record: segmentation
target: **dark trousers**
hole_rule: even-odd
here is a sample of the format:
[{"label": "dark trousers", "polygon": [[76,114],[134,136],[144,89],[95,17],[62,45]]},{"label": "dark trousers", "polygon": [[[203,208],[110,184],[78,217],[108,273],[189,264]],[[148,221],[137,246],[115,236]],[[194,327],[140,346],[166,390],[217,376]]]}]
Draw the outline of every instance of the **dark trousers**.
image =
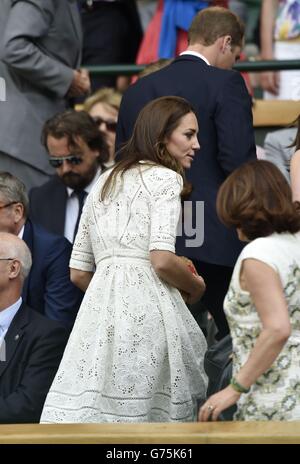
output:
[{"label": "dark trousers", "polygon": [[[130,34],[130,25],[126,13],[125,7],[119,2],[100,2],[95,4],[95,9],[82,11],[83,39],[83,54],[82,65],[89,65],[91,66],[126,63],[131,62],[127,59],[127,51],[130,45],[128,41]],[[103,86],[115,86],[116,76],[98,76],[91,76],[92,92]]]},{"label": "dark trousers", "polygon": [[206,284],[206,290],[201,300],[202,305],[213,317],[218,330],[215,338],[219,340],[229,333],[229,327],[224,312],[223,307],[224,299],[228,289],[233,271],[233,268],[194,260],[193,261],[199,275],[203,277]]}]

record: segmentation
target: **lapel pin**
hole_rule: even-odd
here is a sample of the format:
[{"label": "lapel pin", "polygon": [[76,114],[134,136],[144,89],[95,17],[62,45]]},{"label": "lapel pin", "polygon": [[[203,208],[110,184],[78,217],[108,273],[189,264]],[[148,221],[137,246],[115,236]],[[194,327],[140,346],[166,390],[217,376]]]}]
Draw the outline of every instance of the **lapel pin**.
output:
[{"label": "lapel pin", "polygon": [[16,336],[15,334],[14,340],[16,340],[17,341],[20,337],[18,333]]}]

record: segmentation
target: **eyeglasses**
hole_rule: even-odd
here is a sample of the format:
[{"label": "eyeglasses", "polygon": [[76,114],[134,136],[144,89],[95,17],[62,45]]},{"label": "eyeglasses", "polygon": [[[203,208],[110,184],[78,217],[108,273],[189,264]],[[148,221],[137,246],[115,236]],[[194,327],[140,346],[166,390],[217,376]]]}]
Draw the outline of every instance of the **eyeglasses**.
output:
[{"label": "eyeglasses", "polygon": [[15,204],[19,203],[17,201],[13,201],[11,202],[10,202],[4,205],[0,206],[0,209],[3,209],[8,207],[14,204]]},{"label": "eyeglasses", "polygon": [[0,261],[9,260],[14,260],[17,258],[0,258]]},{"label": "eyeglasses", "polygon": [[57,168],[61,167],[64,161],[72,165],[78,165],[82,163],[83,162],[83,158],[80,156],[70,154],[70,155],[59,157],[49,157],[49,162],[52,167]]},{"label": "eyeglasses", "polygon": [[117,122],[113,121],[105,120],[98,116],[93,117],[93,119],[98,126],[100,126],[103,122],[106,126],[107,130],[112,132],[116,132],[117,124]]}]

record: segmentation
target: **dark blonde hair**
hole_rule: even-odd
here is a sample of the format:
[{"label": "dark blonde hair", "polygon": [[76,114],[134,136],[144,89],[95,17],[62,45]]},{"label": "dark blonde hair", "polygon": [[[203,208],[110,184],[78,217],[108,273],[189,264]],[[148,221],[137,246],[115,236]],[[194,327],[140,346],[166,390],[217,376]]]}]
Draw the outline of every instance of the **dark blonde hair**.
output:
[{"label": "dark blonde hair", "polygon": [[115,183],[116,176],[120,173],[122,175],[129,169],[136,165],[141,160],[164,166],[173,170],[182,175],[184,182],[184,187],[182,193],[185,196],[191,192],[191,186],[185,181],[184,170],[178,161],[174,157],[170,155],[166,148],[165,139],[171,136],[172,132],[178,127],[182,118],[189,113],[195,113],[191,104],[186,100],[180,97],[172,96],[168,96],[155,99],[146,105],[140,112],[137,118],[133,131],[131,139],[119,150],[120,160],[113,169],[103,187],[101,197],[102,201]]},{"label": "dark blonde hair", "polygon": [[120,106],[122,98],[122,94],[113,88],[107,87],[103,87],[94,93],[84,101],[83,110],[89,113],[90,111],[96,104],[101,103],[109,106],[113,108],[118,111],[119,111]]},{"label": "dark blonde hair", "polygon": [[172,63],[173,59],[160,58],[157,61],[147,64],[143,70],[139,73],[138,78],[139,79],[159,70],[167,66]]},{"label": "dark blonde hair", "polygon": [[263,160],[254,160],[244,164],[235,170],[224,182],[219,189],[217,197],[217,212],[220,219],[226,226],[231,227],[240,228],[244,235],[250,240],[260,237],[265,237],[275,232],[280,233],[286,232],[295,233],[300,230],[300,222],[299,203],[293,203],[291,189],[287,181],[281,172],[273,163]]},{"label": "dark blonde hair", "polygon": [[190,46],[198,43],[202,45],[207,46],[214,44],[217,39],[226,35],[231,36],[231,47],[238,46],[242,48],[245,31],[245,26],[238,16],[226,8],[216,6],[203,9],[194,17],[188,32],[188,41]]}]

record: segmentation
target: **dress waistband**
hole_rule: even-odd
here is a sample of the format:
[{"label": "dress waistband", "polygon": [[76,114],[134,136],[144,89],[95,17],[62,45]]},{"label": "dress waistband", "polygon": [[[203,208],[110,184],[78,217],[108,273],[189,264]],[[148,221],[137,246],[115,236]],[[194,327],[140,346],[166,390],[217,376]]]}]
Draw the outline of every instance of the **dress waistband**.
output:
[{"label": "dress waistband", "polygon": [[125,249],[113,248],[111,248],[106,250],[101,253],[97,254],[96,259],[96,265],[98,265],[100,261],[102,261],[106,259],[113,259],[117,261],[118,260],[124,258],[130,258],[130,259],[146,261],[150,262],[150,259],[149,252],[135,250]]}]

